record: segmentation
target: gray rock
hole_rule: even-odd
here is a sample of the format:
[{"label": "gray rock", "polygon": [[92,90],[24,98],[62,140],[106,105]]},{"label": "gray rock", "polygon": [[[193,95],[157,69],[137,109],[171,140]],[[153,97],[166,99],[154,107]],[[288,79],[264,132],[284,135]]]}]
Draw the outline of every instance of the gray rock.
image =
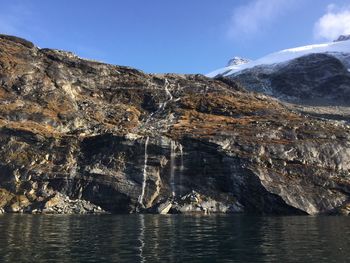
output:
[{"label": "gray rock", "polygon": [[192,192],[179,198],[179,199],[173,206],[173,210],[179,213],[202,213],[206,214],[217,213],[238,213],[243,212],[243,207],[238,201],[231,198],[231,200],[215,200],[207,196],[200,194],[193,190]]},{"label": "gray rock", "polygon": [[320,106],[350,106],[350,73],[347,68],[338,58],[336,54],[324,54],[320,53],[303,56],[294,60],[273,65],[263,65],[244,70],[229,77],[240,82],[248,88],[252,90],[270,95],[286,101],[301,104]]},{"label": "gray rock", "polygon": [[41,211],[34,209],[27,212],[34,213],[39,213],[39,212],[47,214],[84,214],[103,213],[107,213],[101,209],[101,207],[95,205],[87,201],[78,199],[74,200],[71,199],[67,196],[62,195],[61,193],[57,193],[57,194],[45,202],[43,209]]},{"label": "gray rock", "polygon": [[168,213],[172,207],[172,203],[171,201],[167,201],[165,202],[160,204],[157,208],[157,213],[162,214],[168,214]]},{"label": "gray rock", "polygon": [[335,40],[334,41],[334,42],[345,41],[350,40],[350,35],[341,35]]},{"label": "gray rock", "polygon": [[235,56],[237,57],[234,57],[228,61],[227,66],[232,66],[244,64],[248,63],[251,61],[248,59],[239,57]]}]

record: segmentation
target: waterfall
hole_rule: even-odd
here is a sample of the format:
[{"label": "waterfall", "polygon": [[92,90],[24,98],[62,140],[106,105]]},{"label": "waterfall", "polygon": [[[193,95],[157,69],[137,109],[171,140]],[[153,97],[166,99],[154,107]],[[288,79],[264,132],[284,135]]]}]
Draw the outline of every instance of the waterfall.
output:
[{"label": "waterfall", "polygon": [[140,205],[144,207],[143,201],[144,197],[146,184],[147,178],[147,164],[148,156],[147,149],[149,140],[149,136],[148,135],[145,142],[144,157],[144,161],[143,176],[142,191],[140,196],[139,197],[138,201]]},{"label": "waterfall", "polygon": [[164,110],[168,102],[172,101],[173,99],[173,97],[171,93],[168,88],[168,86],[170,86],[169,82],[166,78],[165,80],[165,84],[164,88],[166,93],[168,97],[168,100],[163,102],[159,104],[158,110]]},{"label": "waterfall", "polygon": [[[171,152],[170,153],[170,184],[173,198],[174,196],[175,198],[176,194],[182,194],[180,193],[176,193],[177,188],[179,188],[179,187],[176,187],[175,172],[178,171],[178,180],[177,178],[178,185],[181,189],[184,166],[183,155],[183,147],[181,144],[171,140],[170,147]],[[181,151],[180,152],[180,162],[181,160],[180,166],[177,166],[176,164],[177,150]]]},{"label": "waterfall", "polygon": [[176,147],[176,143],[172,140],[171,141],[170,149],[171,147],[170,159],[170,180],[172,195],[174,198],[175,194],[175,163]]},{"label": "waterfall", "polygon": [[[180,157],[181,158],[180,161],[181,161],[180,166],[179,180],[180,190],[182,186],[183,181],[182,183],[183,175],[184,168],[183,153],[183,148],[182,144],[179,143]],[[180,191],[180,195],[182,195],[182,191]]]},{"label": "waterfall", "polygon": [[173,97],[168,88],[168,86],[170,86],[168,79],[165,79],[165,88],[164,86],[167,96],[168,94],[169,100],[169,101],[173,100]]}]

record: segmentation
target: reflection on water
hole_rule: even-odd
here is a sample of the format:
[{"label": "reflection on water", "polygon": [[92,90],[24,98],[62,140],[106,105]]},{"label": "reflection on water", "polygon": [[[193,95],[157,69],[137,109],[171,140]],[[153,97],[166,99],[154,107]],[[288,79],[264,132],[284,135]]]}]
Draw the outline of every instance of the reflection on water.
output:
[{"label": "reflection on water", "polygon": [[339,262],[347,262],[350,257],[350,217],[259,217],[237,216],[194,216],[172,215],[122,215],[80,216],[0,215],[0,262],[216,262]]}]

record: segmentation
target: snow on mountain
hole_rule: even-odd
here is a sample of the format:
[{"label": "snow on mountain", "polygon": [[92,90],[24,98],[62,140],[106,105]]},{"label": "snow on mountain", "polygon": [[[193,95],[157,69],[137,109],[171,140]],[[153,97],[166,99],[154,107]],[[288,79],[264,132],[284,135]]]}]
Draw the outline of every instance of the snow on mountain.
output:
[{"label": "snow on mountain", "polygon": [[282,50],[268,55],[254,61],[248,63],[228,66],[214,71],[206,75],[208,77],[214,77],[218,75],[222,75],[227,76],[231,75],[240,71],[260,65],[270,65],[274,64],[288,61],[302,56],[314,53],[331,53],[336,56],[338,53],[340,57],[344,53],[350,53],[350,40],[343,38],[342,41],[339,41],[327,43],[304,46],[288,49]]},{"label": "snow on mountain", "polygon": [[232,66],[246,64],[252,61],[248,59],[235,56],[236,57],[234,57],[228,61],[227,66],[228,68],[228,66]]}]

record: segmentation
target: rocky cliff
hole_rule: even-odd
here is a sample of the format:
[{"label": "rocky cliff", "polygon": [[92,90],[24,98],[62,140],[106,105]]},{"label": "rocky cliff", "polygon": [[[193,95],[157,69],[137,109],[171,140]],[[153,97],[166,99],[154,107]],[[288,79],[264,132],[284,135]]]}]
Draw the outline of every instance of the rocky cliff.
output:
[{"label": "rocky cliff", "polygon": [[252,90],[272,95],[280,99],[301,104],[320,106],[328,106],[332,105],[343,106],[350,106],[350,73],[345,65],[335,55],[329,54],[321,53],[319,54],[312,54],[300,57],[287,62],[270,65],[263,65],[244,70],[230,77],[234,80],[238,81]]},{"label": "rocky cliff", "polygon": [[251,60],[248,59],[235,56],[236,57],[234,57],[228,61],[227,66],[235,66],[249,63]]},{"label": "rocky cliff", "polygon": [[336,53],[324,53],[305,55],[287,62],[279,63],[271,65],[262,65],[247,69],[232,75],[229,78],[240,83],[252,91],[263,93],[276,98],[286,103],[291,109],[322,118],[350,121],[350,73],[348,68],[350,67],[350,53]]},{"label": "rocky cliff", "polygon": [[0,36],[0,212],[54,213],[97,213],[106,212],[117,213],[150,212],[158,213],[215,212],[239,212],[265,214],[292,214],[349,213],[350,179],[350,140],[349,126],[338,122],[315,119],[292,111],[275,99],[264,95],[247,91],[235,82],[222,78],[213,80],[200,75],[151,75],[131,68],[111,65],[81,59],[69,52],[38,48],[29,42],[15,37]]},{"label": "rocky cliff", "polygon": [[350,35],[341,35],[335,40],[333,41],[336,42],[350,40]]}]

